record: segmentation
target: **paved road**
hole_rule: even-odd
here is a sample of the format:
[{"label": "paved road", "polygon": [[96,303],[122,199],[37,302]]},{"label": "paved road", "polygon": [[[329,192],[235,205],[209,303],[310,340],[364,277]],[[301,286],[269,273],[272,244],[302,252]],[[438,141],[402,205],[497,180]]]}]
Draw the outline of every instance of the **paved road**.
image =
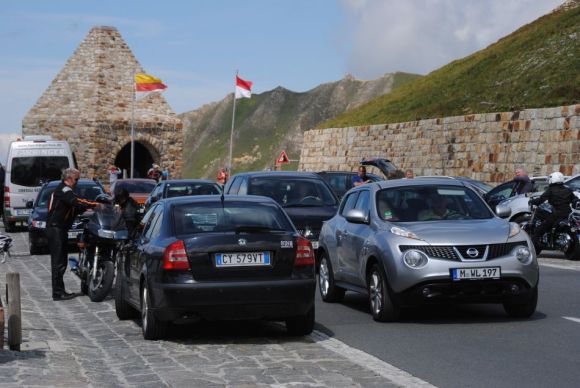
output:
[{"label": "paved road", "polygon": [[[4,264],[0,264],[0,290],[4,290],[5,272],[20,272],[22,300],[23,328],[22,352],[0,351],[0,386],[84,386],[107,387],[125,386],[154,387],[166,386],[179,387],[246,387],[267,386],[363,387],[428,386],[430,385],[376,358],[352,348],[339,341],[317,332],[307,337],[288,337],[283,325],[266,322],[227,322],[215,324],[200,324],[177,327],[166,341],[144,341],[137,321],[118,321],[111,299],[94,304],[85,296],[66,301],[53,302],[50,293],[50,261],[48,256],[28,256],[27,251],[27,234],[14,233],[16,255]],[[79,280],[69,272],[65,275],[65,283],[71,292],[79,289]]]},{"label": "paved road", "polygon": [[349,292],[342,304],[324,304],[318,297],[317,312],[318,329],[350,346],[367,352],[420,378],[440,387],[580,387],[580,263],[568,261],[557,255],[542,258],[539,304],[536,314],[529,320],[516,320],[507,318],[501,306],[485,305],[422,309],[413,311],[405,316],[402,322],[381,324],[373,321],[368,310],[366,298]]}]

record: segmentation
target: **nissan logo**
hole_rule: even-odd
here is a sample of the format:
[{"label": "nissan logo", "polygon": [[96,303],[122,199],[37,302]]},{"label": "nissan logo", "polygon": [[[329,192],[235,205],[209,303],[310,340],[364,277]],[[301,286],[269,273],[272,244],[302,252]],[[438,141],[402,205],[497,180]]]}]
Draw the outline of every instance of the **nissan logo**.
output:
[{"label": "nissan logo", "polygon": [[473,258],[477,257],[479,255],[479,251],[475,248],[470,248],[466,251],[467,255],[468,255]]},{"label": "nissan logo", "polygon": [[246,239],[241,238],[238,240],[238,244],[242,246],[245,246],[247,242]]}]

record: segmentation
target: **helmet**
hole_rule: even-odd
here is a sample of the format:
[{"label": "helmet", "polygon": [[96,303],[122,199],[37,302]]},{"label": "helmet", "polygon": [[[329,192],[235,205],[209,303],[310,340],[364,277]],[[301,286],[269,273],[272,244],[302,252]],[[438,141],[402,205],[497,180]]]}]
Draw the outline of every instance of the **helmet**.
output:
[{"label": "helmet", "polygon": [[548,176],[548,183],[550,184],[559,183],[563,183],[564,181],[564,175],[560,172],[554,172]]}]

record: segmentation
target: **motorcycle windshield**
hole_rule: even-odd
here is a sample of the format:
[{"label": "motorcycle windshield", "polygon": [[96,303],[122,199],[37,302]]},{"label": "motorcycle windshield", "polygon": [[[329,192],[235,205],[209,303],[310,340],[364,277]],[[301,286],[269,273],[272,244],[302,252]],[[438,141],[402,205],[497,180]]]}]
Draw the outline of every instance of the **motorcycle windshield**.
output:
[{"label": "motorcycle windshield", "polygon": [[95,220],[99,225],[101,229],[115,231],[127,229],[122,215],[122,212],[120,208],[116,206],[105,204],[101,204],[95,209],[94,216]]}]

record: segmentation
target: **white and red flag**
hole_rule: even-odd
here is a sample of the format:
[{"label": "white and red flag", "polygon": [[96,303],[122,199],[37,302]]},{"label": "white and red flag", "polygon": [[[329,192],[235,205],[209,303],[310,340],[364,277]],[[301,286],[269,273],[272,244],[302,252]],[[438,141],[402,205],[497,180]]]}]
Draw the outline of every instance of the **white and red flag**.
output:
[{"label": "white and red flag", "polygon": [[251,81],[246,81],[240,78],[236,75],[236,82],[235,97],[236,99],[241,98],[251,98],[251,88],[253,84]]}]

